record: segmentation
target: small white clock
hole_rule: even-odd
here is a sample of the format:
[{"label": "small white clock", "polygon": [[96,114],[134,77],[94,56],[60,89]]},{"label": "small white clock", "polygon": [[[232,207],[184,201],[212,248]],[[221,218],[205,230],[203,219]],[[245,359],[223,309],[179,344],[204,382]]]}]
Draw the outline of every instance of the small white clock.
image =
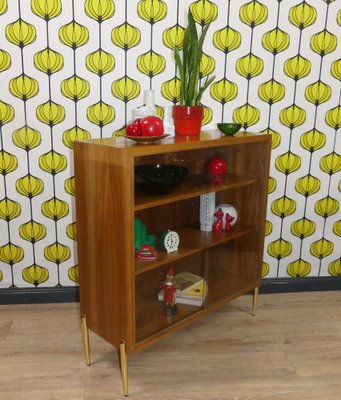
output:
[{"label": "small white clock", "polygon": [[173,252],[178,250],[179,242],[180,244],[180,239],[178,233],[174,231],[168,230],[161,235],[161,245],[166,249],[167,253]]}]

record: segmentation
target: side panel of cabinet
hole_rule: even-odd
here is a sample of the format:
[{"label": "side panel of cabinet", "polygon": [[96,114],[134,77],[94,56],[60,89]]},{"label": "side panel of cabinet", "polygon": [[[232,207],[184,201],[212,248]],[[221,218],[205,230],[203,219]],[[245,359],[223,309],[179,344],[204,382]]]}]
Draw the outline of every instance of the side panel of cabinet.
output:
[{"label": "side panel of cabinet", "polygon": [[78,251],[80,291],[80,303],[81,313],[86,315],[89,328],[118,348],[122,338],[127,342],[127,350],[131,348],[134,341],[133,328],[133,279],[132,275],[133,251],[133,201],[132,197],[133,185],[133,179],[132,166],[128,159],[122,158],[109,147],[79,143],[75,143],[76,210],[77,217]]}]

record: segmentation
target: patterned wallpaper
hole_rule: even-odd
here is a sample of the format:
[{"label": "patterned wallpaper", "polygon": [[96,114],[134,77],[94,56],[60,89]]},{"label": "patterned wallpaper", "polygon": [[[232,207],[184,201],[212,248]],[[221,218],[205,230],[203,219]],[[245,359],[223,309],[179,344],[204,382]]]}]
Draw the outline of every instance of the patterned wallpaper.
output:
[{"label": "patterned wallpaper", "polygon": [[234,120],[242,123],[245,130],[272,133],[272,158],[263,273],[265,277],[294,277],[341,276],[341,223],[340,219],[341,123],[341,0],[264,0],[256,1],[234,0],[199,1],[181,0],[0,0],[0,274],[0,287],[73,286],[78,280],[76,249],[77,232],[74,211],[74,187],[72,148],[75,139],[106,137],[120,134],[131,117],[131,110],[143,103],[143,90],[154,88],[159,116],[163,113],[162,107],[176,102],[179,94],[179,82],[172,54],[174,46],[181,46],[188,6],[192,11],[200,29],[211,21],[201,66],[202,78],[213,72],[217,78],[202,99],[206,107],[204,121],[207,128],[214,127],[216,122]]}]

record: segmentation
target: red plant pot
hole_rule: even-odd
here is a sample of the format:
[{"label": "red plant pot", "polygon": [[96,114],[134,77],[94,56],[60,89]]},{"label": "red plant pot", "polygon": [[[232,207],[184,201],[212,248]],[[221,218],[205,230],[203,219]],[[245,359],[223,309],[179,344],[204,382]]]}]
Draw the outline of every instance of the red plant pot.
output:
[{"label": "red plant pot", "polygon": [[173,117],[174,121],[175,133],[179,135],[199,135],[201,130],[203,116],[204,116],[204,106],[182,106],[174,105],[173,108]]}]

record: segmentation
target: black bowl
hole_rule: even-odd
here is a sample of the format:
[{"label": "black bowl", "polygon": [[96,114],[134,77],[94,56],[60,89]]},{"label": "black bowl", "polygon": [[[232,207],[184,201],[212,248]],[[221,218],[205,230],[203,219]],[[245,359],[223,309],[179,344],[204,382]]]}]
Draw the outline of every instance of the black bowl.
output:
[{"label": "black bowl", "polygon": [[181,184],[188,174],[188,169],[185,167],[175,165],[159,164],[149,164],[145,165],[135,166],[135,183],[138,187],[151,194],[157,195],[166,194],[177,186]]}]

